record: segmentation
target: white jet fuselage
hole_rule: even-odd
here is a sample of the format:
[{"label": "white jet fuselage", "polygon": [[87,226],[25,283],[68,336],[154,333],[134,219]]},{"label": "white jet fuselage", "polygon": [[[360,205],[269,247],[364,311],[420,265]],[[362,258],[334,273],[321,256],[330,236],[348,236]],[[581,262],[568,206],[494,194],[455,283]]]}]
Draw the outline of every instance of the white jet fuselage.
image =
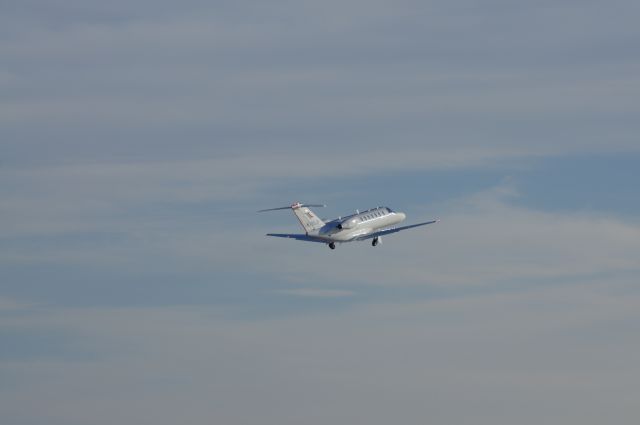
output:
[{"label": "white jet fuselage", "polygon": [[387,207],[379,207],[360,212],[356,210],[356,214],[342,217],[326,222],[318,217],[309,207],[315,206],[324,207],[324,205],[306,204],[297,202],[288,207],[280,207],[261,210],[259,212],[291,209],[305,231],[305,234],[285,233],[268,233],[267,236],[295,239],[301,241],[326,243],[332,250],[336,248],[336,243],[341,243],[371,239],[372,246],[378,246],[381,236],[434,223],[439,220],[435,220],[397,227],[395,226],[405,220],[406,216],[403,212],[396,212]]},{"label": "white jet fuselage", "polygon": [[306,235],[331,242],[346,242],[358,239],[382,229],[386,229],[398,224],[405,220],[406,214],[399,212],[395,212],[385,207],[379,207],[346,217],[337,219],[326,223],[320,229],[309,231]]}]

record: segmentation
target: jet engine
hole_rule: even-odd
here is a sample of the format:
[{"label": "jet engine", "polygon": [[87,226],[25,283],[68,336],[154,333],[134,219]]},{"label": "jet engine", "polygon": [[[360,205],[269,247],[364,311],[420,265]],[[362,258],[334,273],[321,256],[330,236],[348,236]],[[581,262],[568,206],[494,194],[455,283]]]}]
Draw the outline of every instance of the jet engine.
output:
[{"label": "jet engine", "polygon": [[337,227],[340,229],[351,229],[356,227],[358,222],[357,218],[350,218],[341,222]]}]

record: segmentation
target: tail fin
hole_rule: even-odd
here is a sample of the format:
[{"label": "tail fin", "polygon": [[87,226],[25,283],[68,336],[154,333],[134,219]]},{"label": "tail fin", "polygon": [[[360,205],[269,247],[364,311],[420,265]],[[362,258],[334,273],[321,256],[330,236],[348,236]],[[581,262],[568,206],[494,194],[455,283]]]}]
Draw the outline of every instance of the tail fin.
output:
[{"label": "tail fin", "polygon": [[305,230],[306,234],[319,229],[326,224],[312,211],[307,207],[325,207],[325,205],[319,204],[304,204],[297,202],[288,207],[283,207],[273,208],[257,211],[259,212],[272,211],[277,210],[292,209],[294,213]]},{"label": "tail fin", "polygon": [[315,213],[306,206],[299,203],[295,203],[291,207],[294,213],[307,233],[317,230],[324,226],[325,224]]}]

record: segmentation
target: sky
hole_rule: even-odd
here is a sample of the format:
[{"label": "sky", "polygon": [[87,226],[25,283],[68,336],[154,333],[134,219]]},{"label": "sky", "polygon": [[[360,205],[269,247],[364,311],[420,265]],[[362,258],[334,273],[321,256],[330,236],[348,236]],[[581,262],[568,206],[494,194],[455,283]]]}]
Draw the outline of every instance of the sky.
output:
[{"label": "sky", "polygon": [[[640,415],[640,335],[640,49],[640,5],[633,1],[360,1],[169,1],[21,0],[0,4],[0,409],[3,425],[170,424],[278,425],[299,424],[567,424],[636,423]],[[289,211],[257,214],[259,209],[288,205],[295,201],[328,204],[316,213],[327,219],[383,204],[406,214],[408,224],[440,217],[440,223],[385,237],[382,245],[342,244],[334,252],[323,245],[267,238],[264,233],[301,231]]]}]

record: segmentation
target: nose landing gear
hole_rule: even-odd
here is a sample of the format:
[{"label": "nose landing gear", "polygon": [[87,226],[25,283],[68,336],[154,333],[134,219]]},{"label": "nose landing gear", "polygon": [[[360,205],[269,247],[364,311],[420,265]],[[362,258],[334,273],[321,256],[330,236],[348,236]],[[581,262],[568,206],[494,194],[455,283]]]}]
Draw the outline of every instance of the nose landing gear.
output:
[{"label": "nose landing gear", "polygon": [[380,242],[379,237],[374,237],[372,241],[372,246],[377,246],[379,242]]},{"label": "nose landing gear", "polygon": [[335,247],[335,243],[332,242],[328,244],[329,248],[332,250],[334,250],[336,246]]}]

